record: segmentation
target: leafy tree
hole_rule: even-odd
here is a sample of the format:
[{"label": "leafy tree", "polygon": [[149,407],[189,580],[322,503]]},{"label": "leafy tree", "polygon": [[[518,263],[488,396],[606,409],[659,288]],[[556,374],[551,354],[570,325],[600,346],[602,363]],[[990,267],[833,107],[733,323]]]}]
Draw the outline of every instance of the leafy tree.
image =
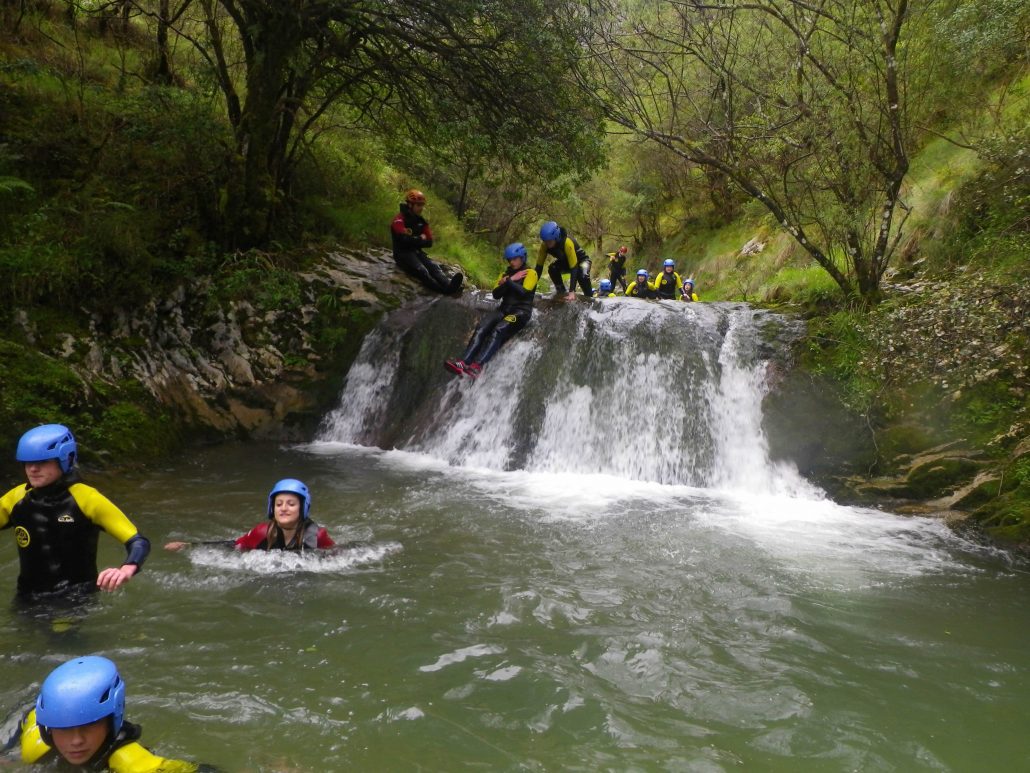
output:
[{"label": "leafy tree", "polygon": [[921,102],[913,69],[931,61],[914,29],[930,2],[915,0],[671,0],[639,3],[628,9],[607,5],[608,18],[585,44],[590,53],[578,72],[610,120],[701,167],[716,181],[727,181],[762,203],[847,295],[873,302],[879,297],[880,281],[898,242],[907,210],[901,198]]},{"label": "leafy tree", "polygon": [[578,34],[577,0],[411,0],[401,5],[383,0],[197,0],[206,34],[195,34],[185,19],[175,28],[200,50],[220,89],[235,136],[223,199],[227,241],[238,247],[267,241],[288,196],[291,176],[317,122],[344,109],[354,128],[373,128],[455,148],[468,147],[471,137],[481,144],[470,164],[485,158],[502,159],[545,173],[558,166],[587,167],[598,158],[597,118],[576,102],[581,98],[568,76]]}]

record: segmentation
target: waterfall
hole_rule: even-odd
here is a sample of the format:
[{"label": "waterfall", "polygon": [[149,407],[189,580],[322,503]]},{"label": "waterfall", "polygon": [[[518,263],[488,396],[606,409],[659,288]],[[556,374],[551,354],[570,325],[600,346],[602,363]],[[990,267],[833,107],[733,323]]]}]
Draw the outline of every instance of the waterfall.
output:
[{"label": "waterfall", "polygon": [[457,300],[443,298],[405,315],[403,324],[387,319],[365,342],[345,381],[339,407],[325,418],[316,441],[396,448],[429,455],[459,466],[538,472],[605,474],[630,479],[762,493],[796,493],[807,486],[790,464],[771,462],[762,422],[762,402],[767,390],[766,371],[799,327],[794,321],[741,304],[662,302],[623,298],[576,302],[539,301],[532,323],[501,350],[476,382],[447,373],[441,365],[445,358],[458,356],[479,315],[492,304],[479,293]]}]

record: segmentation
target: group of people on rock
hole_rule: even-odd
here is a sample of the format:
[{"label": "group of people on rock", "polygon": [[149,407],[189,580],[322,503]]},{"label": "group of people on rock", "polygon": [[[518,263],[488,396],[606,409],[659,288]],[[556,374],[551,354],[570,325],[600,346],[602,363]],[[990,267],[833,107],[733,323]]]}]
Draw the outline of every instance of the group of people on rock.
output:
[{"label": "group of people on rock", "polygon": [[[140,573],[152,545],[115,503],[81,480],[78,467],[78,443],[68,426],[49,423],[29,430],[20,437],[14,458],[22,464],[26,480],[0,497],[0,530],[12,529],[20,558],[15,597],[20,606],[34,606],[82,598],[98,590],[115,591]],[[91,655],[72,659],[53,670],[44,681],[33,706],[28,709],[11,739],[0,739],[0,751],[20,750],[21,761],[28,764],[57,764],[82,769],[137,773],[160,770],[172,773],[213,770],[207,766],[159,757],[138,743],[142,730],[125,719],[125,685],[114,663],[106,657]],[[232,547],[238,550],[279,550],[302,551],[334,547],[327,530],[310,518],[312,495],[303,481],[287,477],[274,484],[267,498],[266,519],[237,539],[200,543]],[[126,547],[123,564],[98,571],[97,552],[100,533],[104,531]],[[175,552],[189,546],[187,542],[170,542],[164,547]]]},{"label": "group of people on rock", "polygon": [[[616,296],[615,285],[621,286],[623,296],[645,299],[677,299],[690,302],[698,301],[693,278],[681,279],[671,258],[664,261],[663,270],[652,279],[645,268],[638,269],[634,283],[626,284],[626,263],[628,248],[624,246],[609,254],[609,278],[600,280],[596,295],[591,282],[591,259],[575,239],[555,221],[547,221],[541,228],[535,266],[530,269],[528,250],[522,242],[510,243],[504,250],[505,267],[492,290],[493,297],[500,301],[498,307],[482,319],[473,332],[461,358],[445,360],[445,367],[455,374],[478,379],[484,366],[510,338],[526,326],[532,314],[534,298],[546,261],[553,258],[547,272],[555,291],[555,297],[573,301],[578,286],[585,297],[609,298]],[[391,225],[394,258],[398,266],[432,290],[446,294],[461,292],[463,277],[457,273],[448,278],[440,267],[423,251],[433,243],[429,225],[422,213],[427,198],[420,190],[412,189],[407,192]]]}]

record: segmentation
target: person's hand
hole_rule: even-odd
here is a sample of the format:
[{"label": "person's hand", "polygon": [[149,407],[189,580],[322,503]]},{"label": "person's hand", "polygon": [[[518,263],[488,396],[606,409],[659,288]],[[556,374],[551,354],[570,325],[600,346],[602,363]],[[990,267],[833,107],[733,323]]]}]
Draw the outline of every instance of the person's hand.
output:
[{"label": "person's hand", "polygon": [[131,577],[137,572],[138,568],[135,564],[127,564],[120,567],[104,569],[99,575],[97,581],[97,586],[106,591],[113,591],[122,585],[128,582]]},{"label": "person's hand", "polygon": [[189,543],[181,541],[175,541],[167,543],[163,548],[170,551],[179,551],[187,547],[188,547]]},{"label": "person's hand", "polygon": [[576,296],[574,291],[571,291],[566,294],[565,299],[566,300],[574,300]]},{"label": "person's hand", "polygon": [[527,269],[522,269],[511,275],[510,279],[517,281],[523,279],[527,274]]}]

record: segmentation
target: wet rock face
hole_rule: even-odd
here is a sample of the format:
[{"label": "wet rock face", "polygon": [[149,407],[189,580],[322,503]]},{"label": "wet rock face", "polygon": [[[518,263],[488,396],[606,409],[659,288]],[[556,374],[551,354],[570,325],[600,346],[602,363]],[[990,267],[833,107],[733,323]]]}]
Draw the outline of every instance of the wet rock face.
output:
[{"label": "wet rock face", "polygon": [[[314,267],[298,275],[302,301],[293,308],[259,309],[244,300],[221,306],[211,303],[212,283],[207,279],[179,287],[172,295],[154,300],[131,315],[119,313],[91,318],[89,336],[62,335],[59,350],[46,353],[70,364],[85,380],[111,383],[128,379],[140,383],[159,405],[170,409],[186,427],[212,437],[296,437],[314,424],[325,404],[334,397],[365,334],[384,313],[423,292],[419,286],[397,269],[388,251],[359,252],[343,250],[325,255]],[[31,324],[25,321],[27,338],[32,340]]]}]

